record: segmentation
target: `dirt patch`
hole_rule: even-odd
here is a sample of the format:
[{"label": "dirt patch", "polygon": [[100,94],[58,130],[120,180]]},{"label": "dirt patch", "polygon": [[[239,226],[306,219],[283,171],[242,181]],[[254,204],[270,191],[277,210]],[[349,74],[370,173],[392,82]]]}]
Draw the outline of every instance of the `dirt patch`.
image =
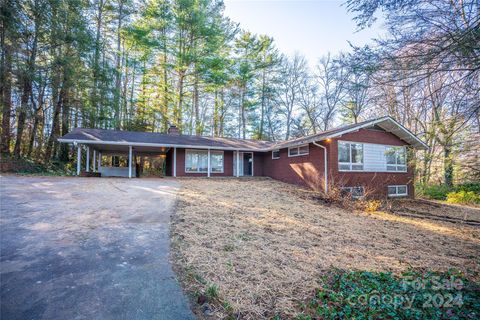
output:
[{"label": "dirt patch", "polygon": [[265,319],[277,316],[292,317],[299,311],[301,303],[307,300],[318,286],[318,279],[325,271],[333,267],[346,269],[399,272],[412,267],[439,270],[458,268],[474,278],[479,271],[480,231],[478,227],[458,224],[444,221],[433,221],[401,216],[385,212],[371,214],[357,213],[326,205],[315,199],[314,195],[297,187],[268,179],[183,179],[176,216],[173,220],[172,233],[174,259],[182,277],[185,288],[190,292],[200,294],[213,286],[218,286],[218,297],[213,314],[221,318],[231,315],[244,319]]},{"label": "dirt patch", "polygon": [[474,226],[480,226],[480,208],[462,205],[445,204],[443,203],[420,199],[406,199],[402,200],[390,201],[385,208],[388,212],[399,214],[399,215],[416,217],[421,219],[425,219],[446,221],[454,223],[461,223]]}]

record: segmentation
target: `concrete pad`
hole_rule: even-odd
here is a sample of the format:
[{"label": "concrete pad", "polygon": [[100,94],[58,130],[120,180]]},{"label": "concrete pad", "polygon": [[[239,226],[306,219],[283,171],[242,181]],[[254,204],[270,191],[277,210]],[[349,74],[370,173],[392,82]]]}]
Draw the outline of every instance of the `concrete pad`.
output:
[{"label": "concrete pad", "polygon": [[0,180],[1,185],[0,246],[0,318],[5,319],[195,319],[172,271],[169,259],[169,225],[179,185],[175,180],[163,179],[145,179],[2,176]]}]

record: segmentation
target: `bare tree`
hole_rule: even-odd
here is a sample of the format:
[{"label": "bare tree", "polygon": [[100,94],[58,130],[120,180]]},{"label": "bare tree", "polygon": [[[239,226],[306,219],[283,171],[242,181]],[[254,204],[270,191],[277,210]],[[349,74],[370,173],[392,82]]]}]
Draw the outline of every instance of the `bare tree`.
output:
[{"label": "bare tree", "polygon": [[306,133],[317,133],[321,127],[320,125],[321,119],[322,114],[324,114],[323,109],[321,102],[321,98],[318,91],[318,87],[311,77],[305,77],[301,83],[299,89],[299,105],[303,112],[305,112],[306,122],[302,126],[308,128]]},{"label": "bare tree", "polygon": [[345,60],[345,68],[347,68],[348,75],[345,84],[345,90],[346,94],[342,110],[342,114],[345,119],[350,122],[357,123],[360,117],[366,110],[368,104],[371,97],[369,93],[371,76],[369,72],[357,64],[354,55]]},{"label": "bare tree", "polygon": [[[321,96],[321,110],[320,115],[323,125],[323,130],[327,130],[331,126],[336,113],[341,104],[344,100],[346,95],[346,87],[347,77],[345,68],[339,62],[334,60],[329,53],[328,55],[319,59],[318,63],[316,67],[316,72],[315,76],[317,80],[319,88],[319,93]],[[342,59],[341,55],[338,59]]]},{"label": "bare tree", "polygon": [[291,129],[295,107],[298,106],[299,100],[301,83],[302,83],[307,75],[307,63],[305,57],[297,53],[293,57],[284,59],[281,73],[282,81],[281,81],[278,95],[281,107],[280,109],[285,118],[285,129],[286,127],[285,139],[289,139],[291,134]]}]

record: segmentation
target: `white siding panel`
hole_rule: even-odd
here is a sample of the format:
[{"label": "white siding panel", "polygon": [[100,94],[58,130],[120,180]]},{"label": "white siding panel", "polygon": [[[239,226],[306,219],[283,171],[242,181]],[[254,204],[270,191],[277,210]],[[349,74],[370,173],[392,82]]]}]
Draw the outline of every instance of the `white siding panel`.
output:
[{"label": "white siding panel", "polygon": [[374,144],[364,144],[364,171],[386,171],[386,165],[385,150],[386,150],[384,145]]}]

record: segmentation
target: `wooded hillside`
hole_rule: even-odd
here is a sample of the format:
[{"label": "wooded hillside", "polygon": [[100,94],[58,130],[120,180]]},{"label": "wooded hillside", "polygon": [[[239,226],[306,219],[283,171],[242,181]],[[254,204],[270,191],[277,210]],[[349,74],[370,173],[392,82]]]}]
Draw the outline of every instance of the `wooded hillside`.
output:
[{"label": "wooded hillside", "polygon": [[389,36],[363,48],[352,48],[349,52],[321,57],[309,64],[302,55],[286,56],[276,48],[274,38],[253,34],[224,15],[222,0],[3,0],[1,6],[1,152],[16,157],[32,158],[45,163],[56,161],[69,162],[71,157],[71,147],[57,143],[57,138],[78,127],[164,132],[171,123],[178,126],[183,134],[209,135],[270,140],[286,139],[327,129],[335,125],[386,115],[392,116],[422,138],[432,148],[416,155],[419,181],[424,183],[478,180],[480,175],[479,143],[480,131],[480,7],[477,1],[391,1],[348,0],[345,8],[355,15],[359,28],[369,27],[380,10],[384,13]]}]

